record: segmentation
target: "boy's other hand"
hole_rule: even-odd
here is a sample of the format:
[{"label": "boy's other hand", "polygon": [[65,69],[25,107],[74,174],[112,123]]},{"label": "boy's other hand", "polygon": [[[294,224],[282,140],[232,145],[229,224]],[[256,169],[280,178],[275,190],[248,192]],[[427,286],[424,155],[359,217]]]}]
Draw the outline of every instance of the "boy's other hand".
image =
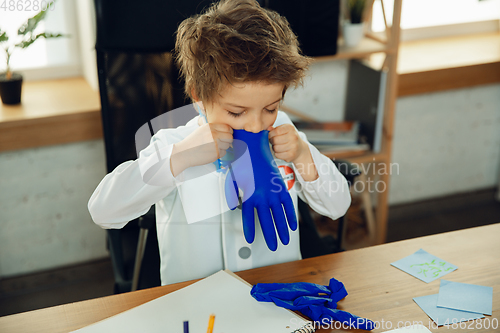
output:
[{"label": "boy's other hand", "polygon": [[181,141],[175,144],[172,151],[171,168],[173,175],[176,176],[184,170],[189,167],[208,164],[213,162],[222,157],[226,154],[226,150],[231,146],[233,139],[233,130],[229,125],[220,123],[205,123]]},{"label": "boy's other hand", "polygon": [[301,139],[297,131],[293,125],[289,124],[284,124],[275,128],[271,126],[267,129],[269,132],[269,139],[272,145],[276,158],[283,160],[287,162],[295,162],[303,154],[308,150],[306,143]]}]

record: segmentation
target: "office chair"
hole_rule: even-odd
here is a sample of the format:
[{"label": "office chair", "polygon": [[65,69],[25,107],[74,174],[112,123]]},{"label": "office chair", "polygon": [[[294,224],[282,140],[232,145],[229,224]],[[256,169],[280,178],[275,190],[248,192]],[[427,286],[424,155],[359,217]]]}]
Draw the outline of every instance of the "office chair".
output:
[{"label": "office chair", "polygon": [[[172,53],[175,43],[175,32],[179,23],[185,18],[199,12],[213,1],[176,1],[148,0],[138,5],[137,1],[123,0],[119,2],[106,0],[95,0],[96,34],[96,49],[102,120],[106,155],[107,172],[110,172],[123,162],[136,159],[135,132],[145,123],[163,113],[189,103],[184,98],[183,83],[172,58]],[[107,230],[107,241],[115,277],[115,293],[123,292],[160,285],[159,270],[159,259],[154,210],[153,206],[148,213],[136,220],[130,222],[121,230]]]},{"label": "office chair", "polygon": [[[96,46],[100,96],[101,100],[102,119],[106,156],[107,171],[111,173],[120,163],[137,158],[135,143],[135,132],[146,122],[171,108],[172,101],[168,55],[162,54],[137,54],[120,51],[108,51],[98,42]],[[115,276],[115,294],[137,289],[141,261],[147,244],[153,252],[158,251],[154,211],[153,207],[145,215],[136,220],[130,222],[122,229],[117,230],[113,229],[107,230],[108,236],[108,243]],[[159,285],[159,275],[156,279],[148,273],[149,281],[143,281],[143,287]],[[147,260],[159,270],[159,260],[155,261],[150,255]],[[137,254],[130,250],[132,244],[137,243]],[[131,271],[131,267],[135,267],[133,275]],[[151,241],[146,243],[148,235]],[[155,69],[162,75],[155,74]],[[140,231],[138,236],[138,227]]]},{"label": "office chair", "polygon": [[[312,217],[309,206],[299,198],[298,201],[298,205],[300,224],[299,232],[300,234],[300,248],[303,259],[333,253],[344,251],[343,244],[343,240],[345,236],[346,229],[345,216],[340,217],[338,220],[338,226],[336,238],[330,235],[321,237],[318,231],[315,223]],[[356,177],[361,175],[359,168],[344,160],[334,161],[334,163],[339,171],[346,179],[350,187]]]}]

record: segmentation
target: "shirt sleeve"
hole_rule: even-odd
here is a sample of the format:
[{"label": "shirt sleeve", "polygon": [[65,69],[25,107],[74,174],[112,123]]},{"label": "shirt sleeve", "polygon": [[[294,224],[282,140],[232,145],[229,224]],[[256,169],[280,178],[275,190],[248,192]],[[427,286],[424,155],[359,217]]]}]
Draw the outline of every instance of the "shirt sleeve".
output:
[{"label": "shirt sleeve", "polygon": [[[319,176],[315,181],[305,181],[296,166],[292,163],[293,169],[299,184],[297,192],[300,199],[307,203],[317,213],[335,220],[344,215],[351,204],[350,188],[344,176],[338,170],[332,160],[319,152],[318,149],[309,143],[306,136],[303,132],[298,131],[299,136],[307,143]],[[277,120],[274,125],[275,127],[285,123],[294,124],[285,113],[280,111]]]},{"label": "shirt sleeve", "polygon": [[302,132],[298,132],[302,139],[307,142],[316,168],[318,173],[318,178],[313,181],[305,181],[300,174],[296,167],[292,164],[299,186],[298,196],[305,202],[315,211],[319,214],[326,216],[334,220],[344,215],[351,204],[351,198],[349,186],[344,176],[338,170],[332,160],[319,152],[316,147],[309,143]]},{"label": "shirt sleeve", "polygon": [[94,222],[103,228],[110,229],[118,229],[124,227],[128,222],[145,214],[153,204],[160,201],[176,188],[177,179],[172,174],[170,167],[170,159],[174,142],[167,142],[166,136],[157,134],[152,139],[149,146],[141,151],[137,160],[128,161],[121,164],[103,178],[93,193],[88,203],[88,208]]}]

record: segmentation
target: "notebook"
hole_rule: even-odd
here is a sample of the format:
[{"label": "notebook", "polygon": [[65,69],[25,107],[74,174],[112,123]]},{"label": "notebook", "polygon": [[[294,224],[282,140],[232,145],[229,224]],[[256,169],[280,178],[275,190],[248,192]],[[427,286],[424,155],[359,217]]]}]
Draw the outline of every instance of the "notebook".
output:
[{"label": "notebook", "polygon": [[186,287],[153,300],[114,316],[75,331],[79,333],[105,333],[114,332],[127,333],[146,332],[150,333],[183,332],[183,322],[189,320],[189,333],[206,332],[210,314],[215,314],[214,333],[226,333],[235,332],[242,333],[259,332],[290,333],[315,332],[312,322],[306,320],[293,312],[270,303],[259,302],[250,295],[251,285],[228,270],[219,272]]}]

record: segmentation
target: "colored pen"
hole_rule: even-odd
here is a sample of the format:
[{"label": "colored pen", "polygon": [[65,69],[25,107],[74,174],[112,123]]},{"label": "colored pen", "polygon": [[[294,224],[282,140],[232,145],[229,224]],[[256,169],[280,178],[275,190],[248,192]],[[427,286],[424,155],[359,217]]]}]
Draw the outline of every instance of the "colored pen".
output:
[{"label": "colored pen", "polygon": [[212,333],[213,331],[215,316],[214,314],[211,314],[209,319],[208,330],[207,328],[207,333]]},{"label": "colored pen", "polygon": [[184,321],[184,333],[189,333],[189,323],[188,321]]}]

